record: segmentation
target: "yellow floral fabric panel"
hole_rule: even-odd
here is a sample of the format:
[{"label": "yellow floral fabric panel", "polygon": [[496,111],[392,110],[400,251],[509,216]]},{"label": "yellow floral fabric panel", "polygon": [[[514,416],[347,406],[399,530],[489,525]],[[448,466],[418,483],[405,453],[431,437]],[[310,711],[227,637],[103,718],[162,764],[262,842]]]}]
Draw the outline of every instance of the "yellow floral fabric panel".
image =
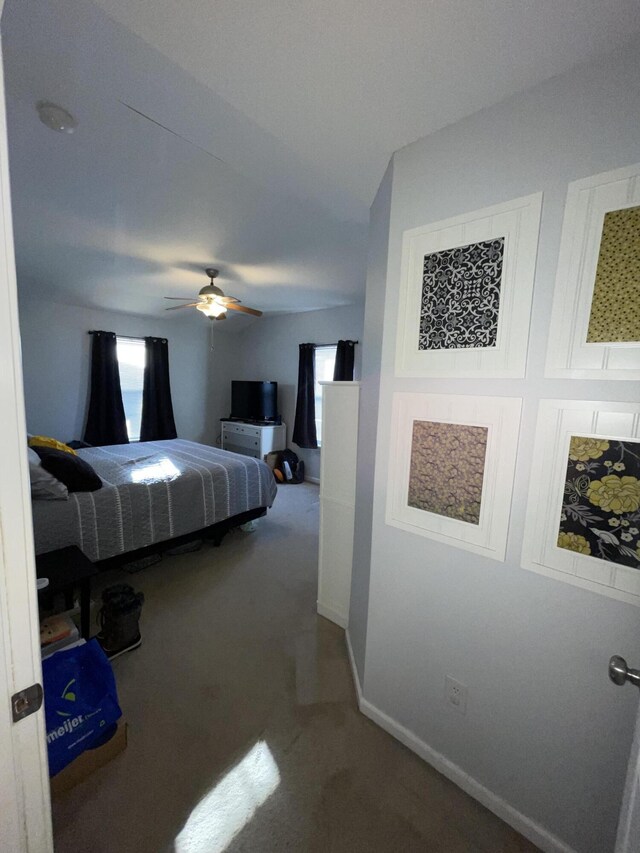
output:
[{"label": "yellow floral fabric panel", "polygon": [[640,342],[640,206],[605,213],[587,335],[587,343]]},{"label": "yellow floral fabric panel", "polygon": [[557,543],[558,547],[586,555],[640,569],[640,443],[602,438],[571,436],[562,510]]},{"label": "yellow floral fabric panel", "polygon": [[484,427],[416,420],[413,427],[408,498],[408,505],[418,509],[474,524],[479,524],[488,432]]}]

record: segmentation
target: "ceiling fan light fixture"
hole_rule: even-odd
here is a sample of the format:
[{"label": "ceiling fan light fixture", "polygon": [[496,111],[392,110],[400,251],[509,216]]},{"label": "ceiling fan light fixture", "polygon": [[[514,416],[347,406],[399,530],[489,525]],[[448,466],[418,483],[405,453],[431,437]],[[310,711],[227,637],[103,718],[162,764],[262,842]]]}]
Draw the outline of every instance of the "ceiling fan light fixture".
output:
[{"label": "ceiling fan light fixture", "polygon": [[[226,320],[229,310],[259,317],[262,316],[262,311],[240,304],[241,300],[234,296],[226,296],[222,290],[213,283],[218,274],[218,270],[213,268],[207,268],[206,272],[210,279],[210,283],[201,288],[198,295],[198,301],[188,302],[184,304],[170,307],[164,310],[172,311],[184,308],[195,308],[212,320]],[[187,299],[187,297],[165,297],[165,299],[180,301]]]},{"label": "ceiling fan light fixture", "polygon": [[201,288],[199,292],[199,296],[210,298],[208,297],[224,296],[223,291],[218,287],[212,283]]},{"label": "ceiling fan light fixture", "polygon": [[197,305],[196,308],[208,317],[217,318],[225,314],[227,310],[225,306],[214,302],[205,302]]}]

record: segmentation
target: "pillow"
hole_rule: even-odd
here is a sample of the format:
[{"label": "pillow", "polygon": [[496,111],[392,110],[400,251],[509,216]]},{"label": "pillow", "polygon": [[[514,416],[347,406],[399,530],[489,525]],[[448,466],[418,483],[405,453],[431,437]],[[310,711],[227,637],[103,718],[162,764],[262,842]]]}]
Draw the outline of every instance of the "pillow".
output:
[{"label": "pillow", "polygon": [[46,500],[68,500],[68,488],[44,468],[38,455],[31,447],[27,451],[28,455],[31,489],[31,494],[33,499]]},{"label": "pillow", "polygon": [[78,455],[47,447],[35,446],[34,449],[40,458],[44,468],[66,486],[69,492],[83,492],[99,490],[102,486],[102,481],[88,462],[84,460]]},{"label": "pillow", "polygon": [[30,436],[28,440],[28,445],[31,447],[48,447],[75,455],[76,455],[76,451],[67,445],[51,437],[35,435],[36,436]]}]

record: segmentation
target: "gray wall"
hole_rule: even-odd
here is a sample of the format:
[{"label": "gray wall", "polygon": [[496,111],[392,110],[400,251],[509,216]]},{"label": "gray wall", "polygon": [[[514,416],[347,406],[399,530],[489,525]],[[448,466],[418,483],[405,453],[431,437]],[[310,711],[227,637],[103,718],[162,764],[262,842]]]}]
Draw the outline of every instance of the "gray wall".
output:
[{"label": "gray wall", "polygon": [[[320,468],[320,450],[301,449],[292,443],[298,372],[298,345],[303,342],[334,343],[339,339],[350,339],[362,341],[363,323],[363,304],[357,304],[339,308],[262,318],[237,336],[237,362],[231,365],[228,379],[261,380],[278,381],[279,408],[287,427],[287,443],[305,462],[306,476],[319,478]],[[362,344],[356,347],[355,377],[359,377],[362,354]]]},{"label": "gray wall", "polygon": [[[637,661],[640,647],[640,610],[519,568],[537,401],[543,397],[625,401],[639,399],[637,382],[544,380],[543,370],[565,195],[570,180],[640,161],[640,67],[637,44],[634,49],[559,77],[447,128],[396,153],[394,158],[390,229],[372,226],[371,235],[378,245],[371,248],[367,303],[385,304],[384,318],[377,308],[367,312],[366,342],[383,340],[372,529],[364,694],[368,701],[522,813],[579,851],[612,851],[628,755],[638,703],[637,691],[616,689],[607,680],[606,663],[613,652]],[[525,380],[407,380],[393,378],[402,231],[409,228],[542,190],[544,198],[527,373]],[[497,562],[386,526],[384,510],[389,454],[389,415],[393,391],[521,396],[525,398],[506,562]],[[358,628],[357,663],[362,672],[361,640],[368,566],[354,563],[352,624]],[[468,715],[451,713],[442,699],[446,673],[469,685]],[[375,404],[375,381],[364,386],[362,408]],[[389,242],[387,282],[378,274]],[[386,213],[373,209],[380,227]],[[367,362],[375,366],[376,356],[368,351]]]},{"label": "gray wall", "polygon": [[64,441],[82,437],[88,404],[91,337],[86,333],[91,329],[102,329],[133,336],[161,335],[169,340],[170,375],[176,426],[180,437],[213,444],[216,426],[214,406],[216,402],[216,387],[208,380],[212,362],[208,339],[208,326],[200,316],[191,316],[170,321],[115,313],[23,298],[20,302],[20,317],[27,423],[29,432],[51,435]]},{"label": "gray wall", "polygon": [[220,419],[228,417],[231,410],[231,379],[242,378],[237,376],[238,366],[241,362],[243,357],[243,349],[241,345],[241,334],[231,326],[231,322],[225,320],[224,324],[214,323],[213,344],[214,348],[208,360],[208,390],[209,412],[212,434],[212,443],[220,447],[221,441],[221,428]]},{"label": "gray wall", "polygon": [[379,400],[382,336],[385,302],[393,163],[390,162],[371,208],[370,216],[367,291],[364,320],[359,418],[356,492],[352,581],[349,623],[349,636],[360,681],[364,681],[364,671],[371,554],[372,512],[376,450],[376,428]]}]

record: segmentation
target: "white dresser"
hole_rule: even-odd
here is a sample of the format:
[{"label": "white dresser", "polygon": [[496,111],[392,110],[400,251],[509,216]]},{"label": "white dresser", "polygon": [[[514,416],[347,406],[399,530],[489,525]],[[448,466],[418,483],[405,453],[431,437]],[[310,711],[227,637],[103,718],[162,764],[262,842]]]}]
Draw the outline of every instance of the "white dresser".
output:
[{"label": "white dresser", "polygon": [[222,421],[221,444],[222,449],[249,456],[262,460],[268,452],[283,450],[286,448],[286,425],[257,425],[249,423],[236,421]]},{"label": "white dresser", "polygon": [[346,629],[348,622],[350,598],[354,531],[359,393],[359,382],[328,382],[323,384],[320,508],[319,568],[317,612]]}]

